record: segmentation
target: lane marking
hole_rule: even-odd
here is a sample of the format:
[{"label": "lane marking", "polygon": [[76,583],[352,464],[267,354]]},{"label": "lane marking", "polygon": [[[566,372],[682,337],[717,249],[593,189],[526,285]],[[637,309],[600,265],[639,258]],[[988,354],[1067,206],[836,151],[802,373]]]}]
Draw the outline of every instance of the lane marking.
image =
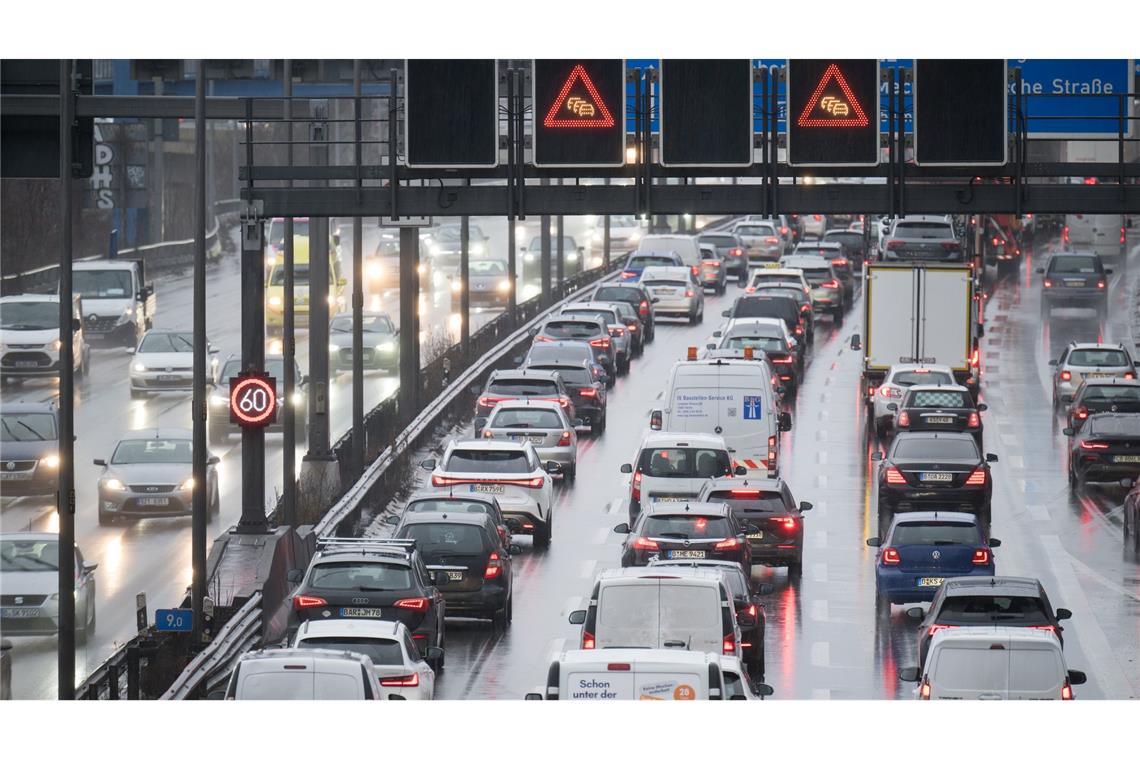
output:
[{"label": "lane marking", "polygon": [[820,531],[815,533],[815,537],[814,544],[816,548],[823,549],[827,549],[828,537],[826,531]]},{"label": "lane marking", "polygon": [[812,643],[810,659],[811,663],[814,667],[826,668],[830,668],[830,644],[826,641],[818,641]]},{"label": "lane marking", "polygon": [[1000,438],[1003,446],[1010,447],[1016,447],[1018,443],[1018,440],[1016,435],[1005,433],[1001,433]]},{"label": "lane marking", "polygon": [[826,563],[819,563],[812,566],[813,573],[812,576],[812,580],[824,583],[828,582],[828,567]]},{"label": "lane marking", "polygon": [[811,700],[831,700],[831,689],[813,689],[811,693]]},{"label": "lane marking", "polygon": [[814,600],[812,604],[811,616],[812,620],[822,623],[829,623],[829,605],[826,599]]},{"label": "lane marking", "polygon": [[598,560],[594,559],[589,560],[583,560],[580,567],[579,578],[591,578],[595,577]]},{"label": "lane marking", "polygon": [[822,465],[827,464],[828,458],[826,450],[821,450],[817,452],[817,463]]}]

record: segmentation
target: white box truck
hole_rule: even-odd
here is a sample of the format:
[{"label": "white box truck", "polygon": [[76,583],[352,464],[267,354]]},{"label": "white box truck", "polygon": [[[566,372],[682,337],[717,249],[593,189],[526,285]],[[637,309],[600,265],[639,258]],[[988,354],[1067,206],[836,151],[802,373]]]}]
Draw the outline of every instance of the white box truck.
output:
[{"label": "white box truck", "polygon": [[621,701],[628,700],[649,701],[724,700],[724,681],[719,655],[705,652],[655,649],[568,650],[557,655],[550,664],[545,692],[533,692],[526,694],[526,700]]},{"label": "white box truck", "polygon": [[868,402],[892,365],[899,363],[936,363],[950,366],[958,382],[978,395],[978,339],[982,334],[980,302],[975,300],[974,270],[967,264],[899,263],[874,262],[864,268],[864,325],[862,334],[852,335],[851,348],[863,352],[862,397]]}]

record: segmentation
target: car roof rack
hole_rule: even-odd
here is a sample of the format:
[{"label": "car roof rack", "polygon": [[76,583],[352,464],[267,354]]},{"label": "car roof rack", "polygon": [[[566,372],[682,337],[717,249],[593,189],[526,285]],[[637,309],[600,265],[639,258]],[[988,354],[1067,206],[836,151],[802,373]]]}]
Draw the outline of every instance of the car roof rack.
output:
[{"label": "car roof rack", "polygon": [[318,551],[357,551],[364,553],[384,554],[389,556],[408,557],[416,548],[416,541],[412,539],[387,539],[362,537],[358,538],[344,537],[323,537],[316,540],[316,547]]}]

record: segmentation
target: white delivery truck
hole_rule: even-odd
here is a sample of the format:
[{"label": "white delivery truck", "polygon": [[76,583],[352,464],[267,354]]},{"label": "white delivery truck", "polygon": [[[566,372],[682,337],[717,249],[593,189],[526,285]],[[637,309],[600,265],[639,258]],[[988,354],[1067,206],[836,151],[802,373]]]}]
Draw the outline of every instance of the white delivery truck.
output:
[{"label": "white delivery truck", "polygon": [[1120,214],[1067,214],[1065,218],[1065,225],[1062,232],[1063,241],[1069,249],[1080,252],[1094,252],[1103,258],[1108,257],[1115,259],[1123,255],[1126,241],[1125,218]]},{"label": "white delivery truck", "polygon": [[942,364],[952,368],[956,380],[977,396],[979,355],[978,340],[982,334],[981,311],[975,297],[974,270],[966,264],[875,262],[864,267],[864,325],[862,334],[852,335],[851,348],[863,352],[862,397],[868,405],[892,365],[900,363]]},{"label": "white delivery truck", "polygon": [[[724,681],[719,654],[694,651],[659,649],[567,650],[556,656],[549,666],[545,696],[547,700],[596,701],[638,700],[651,701],[724,700]],[[526,695],[526,700],[543,700],[544,694],[533,692]]]},{"label": "white delivery truck", "polygon": [[677,433],[704,433],[717,435],[723,438],[733,459],[733,467],[744,466],[752,477],[777,477],[780,459],[781,433],[792,428],[791,414],[779,411],[774,380],[765,362],[730,359],[696,359],[696,347],[689,347],[687,361],[677,362],[671,370],[663,396],[665,407],[651,411],[651,429]]}]

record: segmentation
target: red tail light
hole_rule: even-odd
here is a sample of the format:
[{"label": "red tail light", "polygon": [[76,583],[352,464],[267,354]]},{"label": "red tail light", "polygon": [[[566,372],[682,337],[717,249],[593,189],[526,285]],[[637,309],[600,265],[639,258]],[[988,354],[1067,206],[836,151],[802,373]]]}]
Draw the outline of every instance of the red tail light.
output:
[{"label": "red tail light", "polygon": [[971,366],[976,367],[980,364],[980,349],[975,348],[971,354],[970,363]]},{"label": "red tail light", "polygon": [[905,410],[899,412],[896,423],[898,427],[909,427],[909,413]]},{"label": "red tail light", "polygon": [[556,339],[541,335],[536,335],[533,340],[536,342],[554,342]]},{"label": "red tail light", "polygon": [[635,332],[638,330],[638,326],[635,324],[630,324],[627,329],[631,332]]},{"label": "red tail light", "polygon": [[1088,417],[1088,412],[1087,408],[1082,406],[1083,407],[1079,407],[1075,410],[1075,414],[1078,419],[1083,420]]},{"label": "red tail light", "polygon": [[810,304],[806,303],[801,305],[801,310],[800,308],[801,313],[806,313],[810,312],[811,308]]},{"label": "red tail light", "polygon": [[901,563],[901,558],[896,548],[887,547],[889,548],[884,548],[881,554],[881,561],[883,565],[897,565]]},{"label": "red tail light", "polygon": [[738,257],[743,255],[743,250],[739,248],[733,248],[729,250],[730,255]]},{"label": "red tail light", "polygon": [[777,237],[765,237],[765,244],[778,244],[781,240]]},{"label": "red tail light", "polygon": [[598,338],[592,339],[589,342],[590,345],[596,347],[609,348],[611,344],[610,340],[607,336],[602,338]]},{"label": "red tail light", "polygon": [[1125,227],[1121,226],[1119,242],[1123,245],[1126,241]]},{"label": "red tail light", "polygon": [[632,271],[626,270],[622,271],[620,276],[623,280],[627,279],[631,279],[637,277],[639,273]]},{"label": "red tail light", "polygon": [[784,531],[793,531],[796,529],[797,523],[796,519],[792,517],[782,517],[773,519]]},{"label": "red tail light", "polygon": [[527,488],[541,488],[545,482],[541,476],[527,479],[498,479],[492,480],[473,478],[468,478],[433,475],[431,480],[432,486],[437,487],[482,483],[489,484],[498,484],[519,486]]},{"label": "red tail light", "polygon": [[1067,381],[1071,380],[1071,372],[1067,370],[1063,370],[1060,374],[1060,380]]},{"label": "red tail light", "polygon": [[393,606],[400,609],[407,609],[421,612],[427,610],[430,605],[430,599],[422,597],[398,599]]},{"label": "red tail light", "polygon": [[631,663],[607,663],[607,671],[631,671]]},{"label": "red tail light", "polygon": [[920,699],[925,700],[929,700],[931,693],[931,687],[928,679],[924,678],[924,679],[920,687]]},{"label": "red tail light", "polygon": [[903,241],[893,240],[888,242],[887,247],[888,249],[893,250],[899,249],[904,247],[905,243]]},{"label": "red tail light", "polygon": [[953,625],[939,624],[931,624],[927,630],[927,634],[933,638],[934,634],[941,630],[957,628],[958,626]]},{"label": "red tail light", "polygon": [[721,266],[721,262],[718,260],[705,260],[701,263],[705,266],[716,268],[718,268]]},{"label": "red tail light", "polygon": [[483,431],[482,436],[485,439],[493,439],[494,437],[493,432],[488,429]]},{"label": "red tail light", "polygon": [[690,298],[694,297],[695,293],[691,290],[686,290],[685,293],[685,297]]},{"label": "red tail light", "polygon": [[823,217],[819,214],[814,214],[812,218],[816,221],[821,221]]},{"label": "red tail light", "polygon": [[845,258],[837,258],[832,260],[833,265],[844,266],[848,265],[849,261]]},{"label": "red tail light", "polygon": [[295,595],[292,604],[294,610],[327,605],[327,601],[323,598],[314,596],[302,595]]},{"label": "red tail light", "polygon": [[1047,279],[1045,279],[1043,284],[1045,288],[1049,288],[1053,287],[1053,284],[1051,280]]},{"label": "red tail light", "polygon": [[1099,289],[1104,289],[1106,286],[1106,282],[1103,280],[1098,280],[1095,286]]},{"label": "red tail light", "polygon": [[642,300],[639,304],[639,314],[642,316],[646,316],[648,313],[648,301]]},{"label": "red tail light", "polygon": [[640,501],[640,486],[642,479],[642,474],[640,470],[634,472],[631,484],[631,500]]},{"label": "red tail light", "polygon": [[691,271],[692,274],[695,275],[699,274],[699,268],[694,265],[690,267]]},{"label": "red tail light", "polygon": [[651,539],[643,537],[638,537],[634,540],[632,549],[655,551],[659,549],[659,546],[657,542]]},{"label": "red tail light", "polygon": [[1130,380],[1135,379],[1135,376],[1133,372],[1128,372],[1124,373],[1124,379],[1126,379]]},{"label": "red tail light", "polygon": [[1072,688],[1068,678],[1066,678],[1061,690],[1061,700],[1073,700],[1073,695]]},{"label": "red tail light", "polygon": [[591,398],[595,398],[597,395],[597,390],[593,388],[584,388],[579,390],[579,395],[583,397]]},{"label": "red tail light", "polygon": [[785,226],[780,228],[780,232],[782,236],[786,236],[789,232],[789,228]]},{"label": "red tail light", "polygon": [[621,336],[625,334],[625,327],[612,327],[608,329],[611,336]]},{"label": "red tail light", "polygon": [[1050,632],[1056,634],[1057,632],[1057,627],[1053,625],[1037,625],[1028,627],[1037,630],[1041,630]]},{"label": "red tail light", "polygon": [[510,397],[492,396],[481,396],[477,402],[479,406],[491,408],[501,401],[512,400]]},{"label": "red tail light", "polygon": [[746,293],[752,293],[756,292],[756,288],[752,286],[748,286],[745,290]]},{"label": "red tail light", "polygon": [[1070,237],[1070,228],[1067,226],[1065,226],[1062,231],[1062,237],[1063,241],[1068,242]]},{"label": "red tail light", "polygon": [[[893,397],[898,398],[902,396],[902,390],[885,385],[884,385],[879,388],[880,395],[885,398],[889,398]],[[874,391],[871,389],[872,396]]]},{"label": "red tail light", "polygon": [[978,467],[970,474],[965,483],[968,486],[980,486],[985,484],[987,476],[984,468]]},{"label": "red tail light", "polygon": [[595,636],[591,633],[583,631],[582,638],[582,649],[587,650],[594,650],[596,645]]},{"label": "red tail light", "polygon": [[1086,450],[1103,450],[1108,449],[1108,444],[1100,442],[1086,441],[1082,440],[1079,444],[1079,448]]},{"label": "red tail light", "polygon": [[976,428],[980,427],[980,418],[977,412],[971,412],[969,415],[967,424],[969,428]]},{"label": "red tail light", "polygon": [[798,325],[797,325],[794,330],[795,334],[798,335],[803,335],[804,331],[803,327]]},{"label": "red tail light", "polygon": [[571,445],[571,435],[570,431],[563,431],[556,446],[567,447]]},{"label": "red tail light", "polygon": [[840,285],[838,281],[833,279],[822,283],[822,287],[829,289],[837,289]]},{"label": "red tail light", "polygon": [[976,549],[972,558],[972,564],[977,565],[988,565],[990,562],[990,553],[988,549]]},{"label": "red tail light", "polygon": [[718,542],[714,546],[714,551],[726,551],[739,549],[743,542],[738,538],[735,537]]},{"label": "red tail light", "polygon": [[794,360],[791,356],[788,357],[778,358],[771,358],[772,364],[778,364],[785,365],[792,364]]},{"label": "red tail light", "polygon": [[886,481],[888,484],[899,485],[907,484],[905,478],[895,465],[887,467],[886,474]]},{"label": "red tail light", "polygon": [[960,247],[959,243],[955,241],[944,241],[941,243],[941,247],[946,250],[958,250]]},{"label": "red tail light", "polygon": [[492,552],[489,557],[487,566],[486,566],[484,574],[484,579],[494,579],[500,577],[502,570],[501,561],[497,552]]},{"label": "red tail light", "polygon": [[418,673],[414,673],[406,676],[383,678],[379,681],[380,685],[386,687],[417,687],[419,684],[419,677]]},{"label": "red tail light", "polygon": [[736,650],[736,644],[735,633],[730,633],[724,637],[723,641],[722,650],[722,654],[734,654]]}]

